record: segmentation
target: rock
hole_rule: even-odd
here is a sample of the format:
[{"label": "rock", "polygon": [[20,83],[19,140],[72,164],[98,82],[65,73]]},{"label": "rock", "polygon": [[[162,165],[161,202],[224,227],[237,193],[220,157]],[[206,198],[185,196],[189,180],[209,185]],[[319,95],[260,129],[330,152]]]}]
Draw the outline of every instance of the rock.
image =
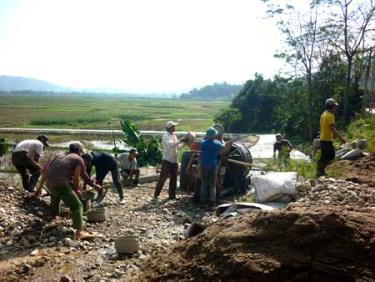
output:
[{"label": "rock", "polygon": [[70,247],[74,247],[78,245],[78,243],[72,239],[68,237],[64,239],[64,245]]},{"label": "rock", "polygon": [[59,278],[61,279],[58,281],[63,282],[73,282],[74,280],[70,277],[67,275],[65,275]]},{"label": "rock", "polygon": [[30,254],[30,256],[37,256],[39,254],[39,250],[37,249],[33,250]]},{"label": "rock", "polygon": [[32,271],[33,267],[30,265],[26,263],[23,263],[21,269],[22,273],[28,273]]}]

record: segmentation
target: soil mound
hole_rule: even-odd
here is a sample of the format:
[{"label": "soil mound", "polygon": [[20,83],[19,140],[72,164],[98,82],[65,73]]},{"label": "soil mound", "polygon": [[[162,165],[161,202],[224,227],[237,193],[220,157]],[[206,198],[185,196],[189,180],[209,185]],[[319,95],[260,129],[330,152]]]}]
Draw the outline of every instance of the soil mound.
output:
[{"label": "soil mound", "polygon": [[375,281],[375,218],[374,211],[366,213],[353,211],[340,211],[336,209],[327,209],[322,207],[311,210],[292,208],[294,209],[269,213],[261,212],[244,216],[228,221],[213,225],[200,235],[179,244],[164,255],[151,258],[144,267],[145,273],[142,281],[304,281],[308,280],[317,281]]},{"label": "soil mound", "polygon": [[372,153],[367,156],[356,160],[346,160],[338,161],[331,165],[328,169],[340,171],[341,178],[352,181],[358,183],[365,183],[375,188],[375,153]]},{"label": "soil mound", "polygon": [[180,242],[166,253],[150,258],[146,263],[143,281],[310,281],[375,281],[375,191],[370,187],[342,180],[328,179],[321,179],[316,181],[302,185],[296,202],[289,205],[284,209],[272,212],[257,212],[218,222],[210,226],[201,234],[196,237]]}]

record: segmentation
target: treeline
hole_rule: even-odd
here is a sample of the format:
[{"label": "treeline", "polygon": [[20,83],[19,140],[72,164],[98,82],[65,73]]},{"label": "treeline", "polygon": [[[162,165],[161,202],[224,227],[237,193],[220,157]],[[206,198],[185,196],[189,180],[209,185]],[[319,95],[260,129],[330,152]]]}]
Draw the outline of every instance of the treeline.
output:
[{"label": "treeline", "polygon": [[241,85],[232,85],[225,83],[214,83],[213,85],[209,85],[198,89],[195,88],[187,93],[181,94],[180,98],[187,100],[231,100],[238,94],[242,87]]},{"label": "treeline", "polygon": [[375,3],[371,1],[359,0],[347,1],[343,0],[331,1],[311,1],[308,14],[303,14],[290,5],[283,6],[275,5],[271,1],[263,0],[268,6],[270,17],[278,20],[278,24],[286,42],[285,49],[275,55],[287,61],[293,74],[287,73],[271,79],[265,79],[258,73],[253,80],[248,80],[237,96],[233,99],[229,109],[224,110],[221,114],[216,117],[216,121],[225,124],[226,128],[234,132],[255,132],[259,133],[274,132],[282,132],[292,139],[305,142],[314,138],[319,128],[319,117],[324,108],[324,101],[331,96],[340,103],[337,119],[338,126],[346,126],[356,114],[362,112],[365,108],[374,106],[374,86],[375,75],[374,52],[375,48],[374,33],[374,22]]}]

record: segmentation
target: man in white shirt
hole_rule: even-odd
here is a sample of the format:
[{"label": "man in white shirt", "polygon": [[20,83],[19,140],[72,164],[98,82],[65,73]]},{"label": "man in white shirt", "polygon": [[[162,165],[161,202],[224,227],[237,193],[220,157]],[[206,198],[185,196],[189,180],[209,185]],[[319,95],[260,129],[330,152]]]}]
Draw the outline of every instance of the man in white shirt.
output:
[{"label": "man in white shirt", "polygon": [[[138,185],[140,172],[138,168],[137,161],[137,153],[136,149],[131,149],[128,153],[120,154],[118,158],[119,163],[121,171],[121,175],[122,175],[124,180],[128,180],[130,181],[130,185],[136,186]],[[133,176],[135,177],[134,182],[133,180]]]},{"label": "man in white shirt", "polygon": [[[26,140],[22,141],[17,145],[13,151],[12,156],[12,162],[15,167],[20,174],[21,175],[23,187],[25,191],[33,192],[36,184],[41,174],[42,168],[39,162],[40,159],[43,154],[43,146],[49,147],[48,138],[44,135],[40,135],[34,140]],[[32,176],[30,178],[29,172]]]},{"label": "man in white shirt", "polygon": [[166,180],[170,177],[169,184],[169,199],[175,199],[176,197],[177,175],[178,171],[177,154],[177,150],[180,143],[175,133],[175,127],[178,123],[172,121],[168,121],[165,125],[166,132],[164,134],[162,138],[162,147],[163,153],[161,170],[158,182],[155,189],[154,198],[158,198]]}]

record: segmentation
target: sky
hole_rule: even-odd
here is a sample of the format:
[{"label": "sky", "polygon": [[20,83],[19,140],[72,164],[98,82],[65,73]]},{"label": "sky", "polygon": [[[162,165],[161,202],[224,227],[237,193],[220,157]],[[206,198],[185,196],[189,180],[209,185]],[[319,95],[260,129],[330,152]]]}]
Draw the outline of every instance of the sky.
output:
[{"label": "sky", "polygon": [[67,87],[119,89],[129,93],[180,93],[214,83],[226,82],[232,84],[242,84],[253,77],[256,72],[270,78],[277,74],[283,65],[282,61],[273,57],[274,53],[281,48],[281,35],[273,22],[266,18],[266,7],[258,0],[86,0],[0,0],[0,75],[21,76],[44,80]]}]

